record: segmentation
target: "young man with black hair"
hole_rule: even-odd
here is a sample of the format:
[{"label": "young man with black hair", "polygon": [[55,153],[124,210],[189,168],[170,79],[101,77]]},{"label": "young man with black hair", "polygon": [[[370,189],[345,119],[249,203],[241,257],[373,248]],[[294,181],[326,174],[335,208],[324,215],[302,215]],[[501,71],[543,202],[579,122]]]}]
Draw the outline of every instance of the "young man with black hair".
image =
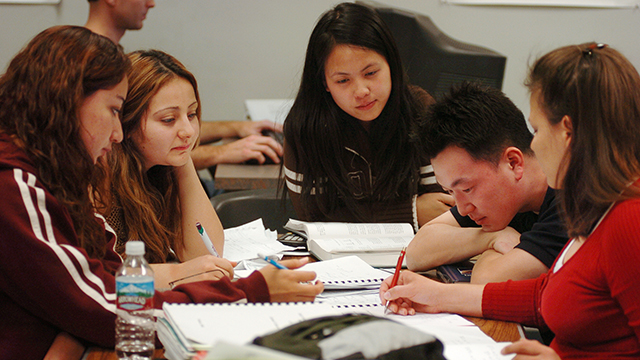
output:
[{"label": "young man with black hair", "polygon": [[409,245],[406,253],[409,270],[426,270],[445,264],[455,263],[481,254],[474,267],[471,282],[482,283],[534,278],[547,271],[567,241],[567,235],[559,215],[554,190],[548,187],[546,177],[530,147],[532,136],[521,111],[499,90],[467,82],[453,90],[431,107],[419,131],[427,155],[430,159],[438,182],[456,200],[456,206],[423,226]]}]

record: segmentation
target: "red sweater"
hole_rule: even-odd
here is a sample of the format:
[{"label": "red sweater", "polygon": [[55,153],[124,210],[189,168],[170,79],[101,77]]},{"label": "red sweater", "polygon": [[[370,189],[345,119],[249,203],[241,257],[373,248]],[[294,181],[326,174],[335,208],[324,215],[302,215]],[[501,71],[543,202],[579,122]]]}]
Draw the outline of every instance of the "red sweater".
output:
[{"label": "red sweater", "polygon": [[[66,332],[91,345],[114,348],[115,334],[115,281],[112,271],[120,265],[120,258],[113,250],[115,235],[105,231],[110,246],[104,259],[90,258],[80,246],[67,209],[38,181],[37,172],[25,154],[12,143],[6,135],[0,134],[0,242],[0,359],[30,359],[43,358],[56,335],[61,332]],[[173,291],[156,293],[155,305],[160,308],[163,302],[229,302],[245,298],[251,302],[269,302],[269,294],[265,280],[258,271],[249,277],[232,283],[228,279],[187,284],[178,287]]]},{"label": "red sweater", "polygon": [[519,322],[527,325],[546,326],[556,334],[550,346],[564,359],[604,358],[609,359],[640,359],[640,198],[617,203],[574,255],[556,272],[552,270],[537,279],[513,282],[487,284],[483,296],[483,316],[490,318]]}]

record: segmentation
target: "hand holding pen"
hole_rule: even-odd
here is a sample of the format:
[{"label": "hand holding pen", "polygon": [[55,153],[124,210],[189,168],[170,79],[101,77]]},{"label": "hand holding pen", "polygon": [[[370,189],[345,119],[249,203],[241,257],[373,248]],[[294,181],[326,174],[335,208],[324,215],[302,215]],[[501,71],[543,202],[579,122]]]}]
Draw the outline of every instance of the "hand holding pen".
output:
[{"label": "hand holding pen", "polygon": [[[390,289],[397,285],[398,280],[406,252],[406,247],[403,247],[403,248],[400,253],[395,270],[389,289]],[[387,300],[385,304],[385,316],[387,313],[389,301]]]},{"label": "hand holding pen", "polygon": [[[309,258],[289,259],[276,262],[273,258],[259,257],[270,263],[275,263],[274,266],[266,266],[259,270],[266,282],[269,290],[270,302],[296,302],[313,301],[316,295],[320,294],[323,290],[324,286],[322,282],[316,280],[316,273],[312,271],[307,271],[301,270],[291,271],[299,268],[308,263]],[[288,270],[277,268],[277,264],[287,268]]]}]

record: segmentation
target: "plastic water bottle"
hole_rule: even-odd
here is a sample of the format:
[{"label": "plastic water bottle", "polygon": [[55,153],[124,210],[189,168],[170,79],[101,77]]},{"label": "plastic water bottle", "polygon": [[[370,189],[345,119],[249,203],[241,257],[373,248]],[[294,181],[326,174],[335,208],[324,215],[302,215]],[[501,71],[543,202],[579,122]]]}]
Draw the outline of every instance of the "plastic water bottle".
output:
[{"label": "plastic water bottle", "polygon": [[142,360],[153,359],[155,348],[155,319],[153,315],[154,281],[152,269],[144,258],[145,250],[143,241],[127,241],[126,246],[126,259],[116,273],[117,308],[116,331],[116,343],[115,347],[118,358],[122,360]]}]

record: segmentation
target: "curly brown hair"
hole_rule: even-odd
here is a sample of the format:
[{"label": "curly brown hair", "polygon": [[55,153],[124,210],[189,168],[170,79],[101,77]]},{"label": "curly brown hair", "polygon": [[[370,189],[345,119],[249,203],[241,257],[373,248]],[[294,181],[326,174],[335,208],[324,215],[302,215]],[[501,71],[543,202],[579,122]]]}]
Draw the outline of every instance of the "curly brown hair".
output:
[{"label": "curly brown hair", "polygon": [[131,63],[121,49],[108,39],[82,27],[72,26],[58,26],[44,30],[32,39],[11,61],[6,72],[0,79],[0,129],[13,137],[15,143],[25,151],[33,162],[38,172],[38,177],[47,188],[69,211],[81,245],[90,255],[100,257],[105,253],[104,224],[96,218],[90,195],[92,174],[95,168],[93,160],[81,139],[78,111],[84,100],[98,90],[112,88],[124,79]]}]

